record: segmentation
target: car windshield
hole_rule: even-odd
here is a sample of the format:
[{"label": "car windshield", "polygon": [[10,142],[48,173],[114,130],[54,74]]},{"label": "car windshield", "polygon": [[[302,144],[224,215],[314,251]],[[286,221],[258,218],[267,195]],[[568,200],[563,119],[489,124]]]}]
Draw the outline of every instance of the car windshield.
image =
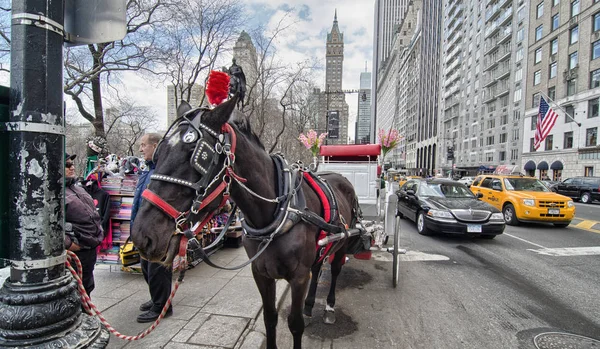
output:
[{"label": "car windshield", "polygon": [[504,184],[507,190],[512,191],[529,191],[548,192],[550,191],[542,182],[537,179],[533,178],[504,178]]},{"label": "car windshield", "polygon": [[472,192],[467,188],[463,185],[454,184],[446,183],[428,183],[420,186],[418,195],[422,196],[431,197],[461,198],[473,198],[474,196]]}]

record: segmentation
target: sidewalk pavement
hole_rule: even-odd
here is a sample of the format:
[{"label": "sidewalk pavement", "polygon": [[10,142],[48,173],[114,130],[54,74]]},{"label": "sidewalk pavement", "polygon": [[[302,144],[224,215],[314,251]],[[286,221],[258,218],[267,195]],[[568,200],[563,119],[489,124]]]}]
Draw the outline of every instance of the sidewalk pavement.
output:
[{"label": "sidewalk pavement", "polygon": [[[265,344],[264,326],[262,322],[262,302],[251,272],[250,265],[235,271],[222,270],[213,268],[203,262],[186,272],[184,281],[180,286],[173,300],[173,316],[163,319],[155,330],[143,339],[130,342],[119,339],[112,334],[107,348],[161,348],[190,349],[225,348],[244,349],[263,348]],[[96,289],[92,293],[92,300],[112,326],[125,335],[135,335],[144,330],[152,324],[138,324],[135,319],[140,312],[138,306],[149,299],[148,289],[142,275],[123,272],[113,266],[98,264],[95,270]],[[211,261],[219,265],[228,266],[239,265],[248,260],[243,247],[235,248],[224,247],[211,256]],[[289,286],[285,280],[278,280],[277,285],[277,305],[281,304]]]}]

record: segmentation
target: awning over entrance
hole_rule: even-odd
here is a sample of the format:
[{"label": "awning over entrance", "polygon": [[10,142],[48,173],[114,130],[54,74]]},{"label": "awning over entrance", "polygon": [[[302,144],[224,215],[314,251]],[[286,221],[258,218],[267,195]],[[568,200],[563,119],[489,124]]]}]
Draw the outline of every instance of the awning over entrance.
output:
[{"label": "awning over entrance", "polygon": [[542,161],[537,165],[537,169],[540,170],[548,170],[549,167],[547,162],[546,161]]},{"label": "awning over entrance", "polygon": [[562,162],[557,160],[558,161],[555,161],[551,164],[550,169],[555,170],[563,170],[563,166]]},{"label": "awning over entrance", "polygon": [[536,165],[534,161],[530,160],[524,165],[524,170],[529,171],[535,170],[536,169]]}]

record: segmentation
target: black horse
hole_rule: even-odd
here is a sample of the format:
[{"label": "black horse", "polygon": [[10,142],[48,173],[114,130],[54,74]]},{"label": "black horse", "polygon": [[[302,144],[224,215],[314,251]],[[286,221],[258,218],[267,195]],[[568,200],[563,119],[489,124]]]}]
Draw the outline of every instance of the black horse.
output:
[{"label": "black horse", "polygon": [[[256,230],[272,225],[282,201],[276,163],[250,128],[249,122],[241,112],[235,109],[236,97],[210,110],[192,109],[185,103],[178,108],[178,117],[155,152],[156,168],[147,192],[151,192],[154,198],[145,195],[132,232],[133,241],[145,259],[170,265],[178,250],[183,234],[182,216],[189,223],[202,221],[218,207],[224,194],[230,193],[230,199],[236,203],[245,217],[245,224]],[[288,326],[294,338],[294,348],[299,349],[305,324],[303,314],[310,317],[314,304],[318,278],[323,261],[317,262],[317,241],[320,228],[304,220],[284,221],[279,227],[285,227],[269,239],[261,239],[248,235],[243,239],[248,258],[258,257],[252,261],[252,273],[263,300],[263,312],[267,335],[267,348],[276,348],[276,329],[278,318],[276,307],[276,279],[286,279],[291,287],[292,306],[288,319]],[[360,213],[354,189],[350,182],[339,174],[331,173],[322,175],[330,185],[336,198],[341,222],[353,227]],[[336,280],[345,261],[346,246],[355,238],[341,240],[329,251],[332,280],[327,302],[325,321],[331,323],[335,321],[334,313]],[[322,213],[324,209],[317,194],[302,180],[302,187],[306,206],[311,212]],[[305,302],[309,280],[312,286]]]}]

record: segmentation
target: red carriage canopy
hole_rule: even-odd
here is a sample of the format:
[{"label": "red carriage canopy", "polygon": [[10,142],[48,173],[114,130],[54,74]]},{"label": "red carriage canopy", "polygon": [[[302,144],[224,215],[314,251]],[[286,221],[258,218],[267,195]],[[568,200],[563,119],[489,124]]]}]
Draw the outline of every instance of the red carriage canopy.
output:
[{"label": "red carriage canopy", "polygon": [[326,157],[327,160],[338,161],[375,161],[381,152],[381,144],[351,144],[349,145],[324,145],[320,147],[320,155]]}]

